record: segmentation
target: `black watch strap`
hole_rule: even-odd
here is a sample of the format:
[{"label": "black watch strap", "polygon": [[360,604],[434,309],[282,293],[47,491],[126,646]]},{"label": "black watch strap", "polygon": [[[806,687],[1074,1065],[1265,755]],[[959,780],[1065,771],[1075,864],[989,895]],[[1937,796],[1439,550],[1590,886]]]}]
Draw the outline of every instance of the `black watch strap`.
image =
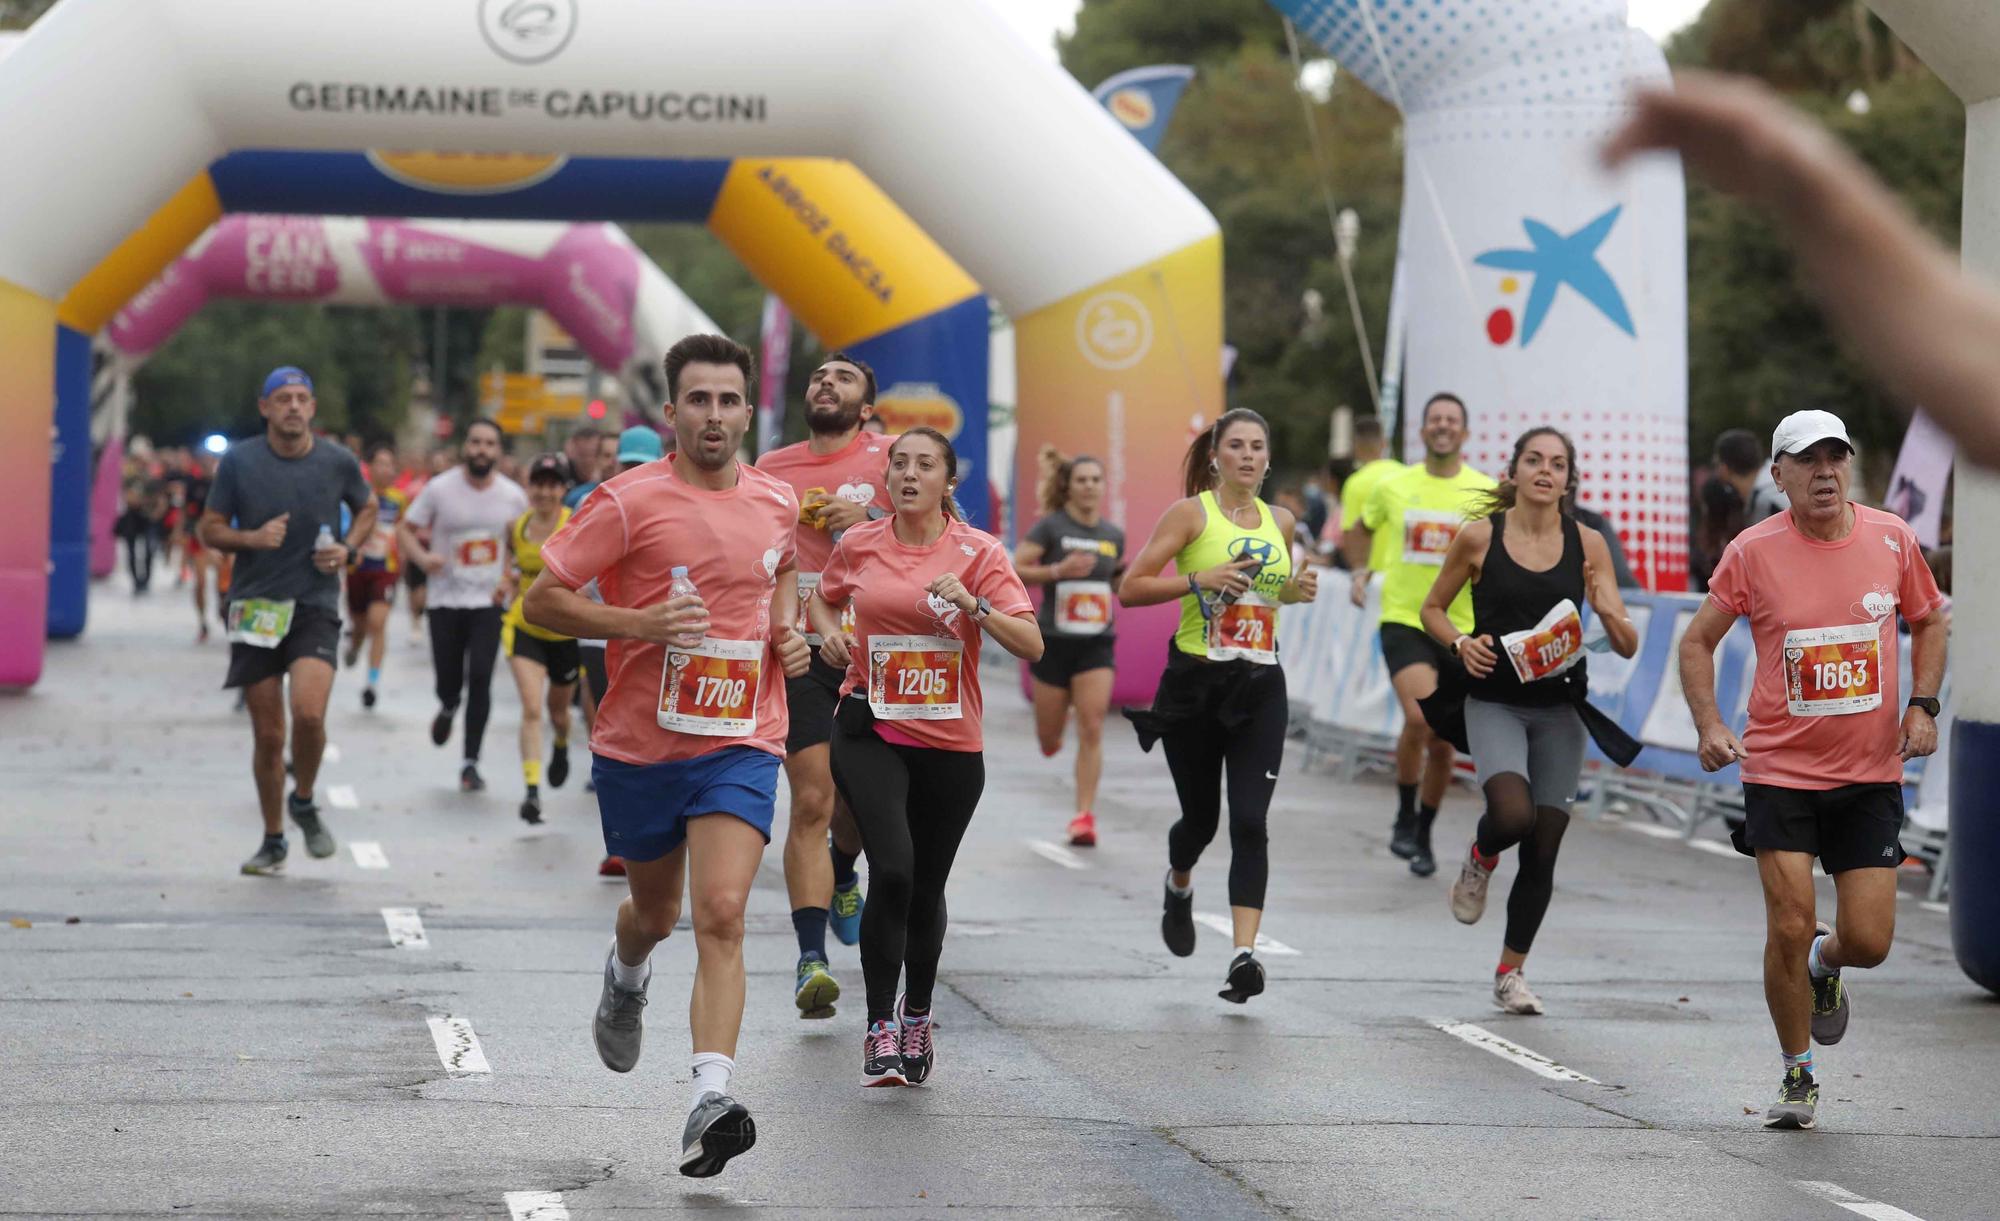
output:
[{"label": "black watch strap", "polygon": [[1938,717],[1941,711],[1941,701],[1935,697],[1913,696],[1908,702],[1908,707],[1921,709],[1934,719]]}]

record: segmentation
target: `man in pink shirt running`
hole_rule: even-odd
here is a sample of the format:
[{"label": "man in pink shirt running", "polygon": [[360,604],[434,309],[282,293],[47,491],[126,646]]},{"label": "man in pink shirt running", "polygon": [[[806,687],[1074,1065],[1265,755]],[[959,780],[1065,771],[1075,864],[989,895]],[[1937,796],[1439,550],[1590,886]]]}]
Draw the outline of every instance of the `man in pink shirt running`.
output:
[{"label": "man in pink shirt running", "polygon": [[[1792,508],[1743,531],[1723,552],[1706,598],[1683,637],[1679,659],[1683,688],[1700,737],[1700,763],[1710,772],[1740,762],[1747,822],[1736,835],[1737,848],[1757,858],[1767,909],[1765,994],[1786,1062],[1780,1098],[1766,1113],[1766,1128],[1813,1128],[1818,1097],[1810,1040],[1831,1046],[1845,1034],[1850,1004],[1839,974],[1843,967],[1871,968],[1885,959],[1893,936],[1905,761],[1934,753],[1948,630],[1942,598],[1912,529],[1897,516],[1848,501],[1854,448],[1840,419],[1825,411],[1800,411],[1782,420],[1773,436],[1773,474]],[[1739,615],[1749,617],[1757,659],[1745,731],[1740,740],[1724,723],[1716,702],[1713,654]],[[1814,857],[1836,882],[1837,930],[1815,920]],[[1913,697],[1899,708],[1898,615],[1911,626]]]},{"label": "man in pink shirt running", "polygon": [[[616,1072],[628,1072],[638,1063],[651,953],[677,923],[684,888],[691,896],[697,959],[690,1014],[694,1099],[684,1132],[680,1171],[691,1177],[709,1177],[755,1142],[749,1110],[728,1093],[744,1005],[743,912],[773,821],[776,780],[788,727],[783,677],[804,673],[810,658],[798,622],[792,539],[799,505],[788,484],[736,461],[749,420],[750,354],[723,336],[693,335],[673,345],[664,361],[677,453],[627,470],[602,484],[542,550],[545,569],[523,602],[528,621],[565,635],[606,640],[609,684],[592,730],[593,773],[607,851],[624,859],[630,895],[619,908],[592,1033],[602,1061]],[[595,578],[602,605],[577,592]],[[672,593],[676,575],[692,582],[694,593]]]}]

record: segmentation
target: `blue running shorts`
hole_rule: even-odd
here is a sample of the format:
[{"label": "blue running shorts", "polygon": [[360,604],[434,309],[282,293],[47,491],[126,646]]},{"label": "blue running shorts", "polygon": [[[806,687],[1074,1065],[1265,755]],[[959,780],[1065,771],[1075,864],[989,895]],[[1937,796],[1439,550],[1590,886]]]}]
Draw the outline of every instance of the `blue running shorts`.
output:
[{"label": "blue running shorts", "polygon": [[692,759],[645,765],[627,763],[593,754],[592,771],[607,854],[644,863],[672,854],[685,840],[688,819],[716,813],[730,814],[753,826],[769,843],[774,813],[779,757],[754,746],[730,746]]}]

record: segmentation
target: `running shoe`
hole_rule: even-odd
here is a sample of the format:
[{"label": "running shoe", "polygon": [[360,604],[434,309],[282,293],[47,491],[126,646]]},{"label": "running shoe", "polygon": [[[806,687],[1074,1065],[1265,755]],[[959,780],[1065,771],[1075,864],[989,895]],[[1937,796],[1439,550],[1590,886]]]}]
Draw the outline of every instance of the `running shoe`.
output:
[{"label": "running shoe", "polygon": [[1417,847],[1416,836],[1416,820],[1414,814],[1405,815],[1399,810],[1395,817],[1389,847],[1393,855],[1400,859],[1409,860],[1416,854]]},{"label": "running shoe", "polygon": [[901,1034],[895,1021],[881,1021],[870,1024],[864,1036],[864,1064],[862,1072],[862,1086],[867,1087],[903,1086],[907,1084],[902,1057]]},{"label": "running shoe", "polygon": [[352,638],[348,647],[343,654],[344,667],[352,668],[356,665],[359,658],[363,642],[361,636],[357,632]]},{"label": "running shoe", "polygon": [[858,876],[843,887],[836,887],[833,892],[829,912],[829,927],[840,944],[851,946],[858,943],[865,901]]},{"label": "running shoe", "polygon": [[[1850,1016],[1849,999],[1839,972],[1835,972],[1827,977],[1812,979],[1813,1008],[1811,1022],[1811,1039],[1823,1045],[1837,1044],[1844,1036]],[[1827,935],[1833,931],[1825,922],[1818,922],[1817,930],[1818,935]]]},{"label": "running shoe", "polygon": [[550,786],[558,788],[562,787],[571,772],[567,745],[555,745],[552,750],[551,758],[547,768],[547,779]]},{"label": "running shoe", "polygon": [[441,708],[434,718],[431,725],[430,736],[435,746],[444,746],[450,738],[455,708]]},{"label": "running shoe", "polygon": [[1187,957],[1193,954],[1196,944],[1196,933],[1192,915],[1192,894],[1177,895],[1171,887],[1171,870],[1164,888],[1162,935],[1167,947],[1174,956]]},{"label": "running shoe", "polygon": [[1468,925],[1477,923],[1483,914],[1487,899],[1488,885],[1494,869],[1480,863],[1475,841],[1469,848],[1458,879],[1451,889],[1449,899],[1451,911],[1458,921]]},{"label": "running shoe", "polygon": [[288,853],[288,846],[284,836],[265,836],[258,851],[241,865],[241,872],[246,875],[273,876],[281,872]]},{"label": "running shoe", "polygon": [[1495,976],[1493,995],[1496,1005],[1507,1013],[1519,1015],[1540,1015],[1544,1013],[1543,1004],[1526,983],[1519,968]]},{"label": "running shoe", "polygon": [[1764,1128],[1778,1130],[1809,1130],[1816,1127],[1816,1108],[1819,1092],[1812,1074],[1802,1067],[1788,1067],[1782,1080],[1779,1098],[1765,1113]]},{"label": "running shoe", "polygon": [[543,822],[542,809],[538,793],[532,789],[526,795],[519,808],[519,816],[526,823],[530,825],[538,825]]},{"label": "running shoe", "polygon": [[895,1011],[900,1032],[900,1051],[906,1083],[912,1086],[922,1085],[928,1078],[935,1062],[934,1021],[929,1013],[915,1019],[907,1013],[904,996],[898,995]]},{"label": "running shoe", "polygon": [[815,954],[801,955],[796,968],[795,1004],[802,1019],[825,1019],[835,1016],[835,1006],[840,994],[839,984],[830,972],[824,959]]},{"label": "running shoe", "polygon": [[607,855],[600,863],[598,874],[603,877],[623,877],[627,875],[624,861],[620,857],[613,855]]},{"label": "running shoe", "polygon": [[1264,991],[1266,979],[1264,969],[1251,952],[1246,950],[1238,953],[1232,961],[1226,979],[1226,986],[1217,994],[1223,999],[1240,1005]]},{"label": "running shoe", "polygon": [[288,812],[293,822],[301,829],[309,856],[322,860],[335,854],[336,848],[334,837],[325,829],[319,817],[318,806],[310,799],[301,799],[295,791],[288,796]]},{"label": "running shoe", "polygon": [[600,1059],[611,1070],[622,1073],[631,1071],[637,1065],[641,1051],[643,1010],[647,1002],[646,986],[631,991],[617,984],[611,960],[616,948],[607,951],[602,990],[593,1023],[593,1037]]},{"label": "running shoe", "polygon": [[1080,847],[1094,847],[1097,842],[1097,832],[1093,813],[1085,811],[1077,814],[1068,824],[1067,833],[1070,845]]},{"label": "running shoe", "polygon": [[362,706],[366,709],[371,709],[375,707],[377,702],[377,691],[371,686],[367,686],[362,690],[361,697]]},{"label": "running shoe", "polygon": [[199,625],[198,636],[198,643],[207,643],[210,638],[210,629],[208,623],[205,621]]},{"label": "running shoe", "polygon": [[475,764],[468,762],[462,766],[460,778],[460,788],[462,792],[477,792],[485,790],[486,785]]},{"label": "running shoe", "polygon": [[1409,860],[1409,869],[1412,874],[1420,878],[1432,876],[1436,871],[1437,866],[1432,847],[1430,827],[1420,825],[1415,834],[1415,853]]},{"label": "running shoe", "polygon": [[684,1132],[680,1171],[682,1175],[695,1178],[710,1177],[720,1172],[729,1160],[749,1150],[755,1143],[756,1129],[747,1108],[727,1095],[705,1094],[690,1113]]}]

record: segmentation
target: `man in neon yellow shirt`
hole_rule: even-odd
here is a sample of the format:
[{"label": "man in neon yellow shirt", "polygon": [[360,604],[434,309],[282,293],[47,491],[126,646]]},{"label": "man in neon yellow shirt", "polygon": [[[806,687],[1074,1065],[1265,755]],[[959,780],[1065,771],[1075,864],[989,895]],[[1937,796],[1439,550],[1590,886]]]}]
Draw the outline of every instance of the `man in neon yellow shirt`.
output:
[{"label": "man in neon yellow shirt", "polygon": [[[1396,750],[1399,801],[1390,850],[1410,862],[1410,872],[1425,878],[1436,871],[1430,832],[1453,771],[1455,752],[1451,744],[1432,733],[1416,702],[1436,691],[1440,669],[1457,663],[1421,626],[1420,609],[1440,569],[1443,558],[1478,493],[1496,487],[1495,480],[1462,462],[1461,449],[1468,431],[1468,414],[1463,402],[1451,393],[1437,393],[1424,406],[1420,428],[1426,448],[1424,463],[1380,480],[1361,509],[1361,523],[1372,536],[1366,566],[1355,564],[1355,595],[1359,602],[1376,572],[1382,573],[1380,644],[1405,720]],[[1450,619],[1468,634],[1473,626],[1470,584],[1449,606]]]},{"label": "man in neon yellow shirt", "polygon": [[[1388,477],[1408,469],[1403,463],[1385,455],[1384,428],[1380,416],[1358,417],[1353,423],[1354,470],[1339,488],[1339,544],[1349,557],[1350,568],[1359,571],[1369,567],[1370,535],[1361,522],[1362,513],[1375,487]],[[1366,583],[1356,583],[1355,605],[1365,604]]]}]

